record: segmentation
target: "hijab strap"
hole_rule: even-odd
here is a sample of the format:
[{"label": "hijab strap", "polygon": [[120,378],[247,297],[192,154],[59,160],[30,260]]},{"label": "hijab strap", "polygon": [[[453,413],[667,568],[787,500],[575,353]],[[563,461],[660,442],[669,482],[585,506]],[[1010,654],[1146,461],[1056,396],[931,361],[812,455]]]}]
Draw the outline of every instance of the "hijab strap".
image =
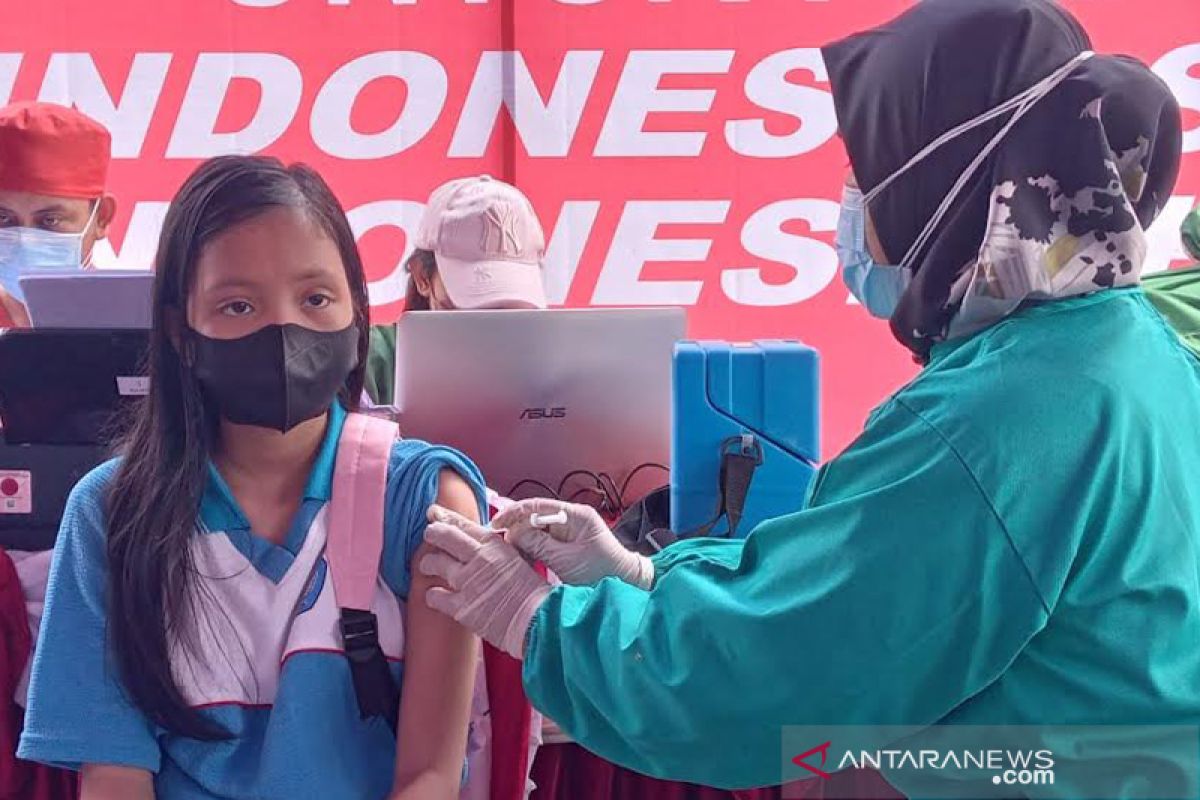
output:
[{"label": "hijab strap", "polygon": [[941,135],[865,195],[867,206],[897,179],[945,144],[975,128],[1012,111],[1013,115],[1003,127],[976,156],[960,175],[899,265],[910,268],[964,187],[981,165],[1026,113],[1063,81],[1080,65],[1095,54],[1091,51],[1083,51],[1052,73],[1027,89],[980,115],[961,124]]}]

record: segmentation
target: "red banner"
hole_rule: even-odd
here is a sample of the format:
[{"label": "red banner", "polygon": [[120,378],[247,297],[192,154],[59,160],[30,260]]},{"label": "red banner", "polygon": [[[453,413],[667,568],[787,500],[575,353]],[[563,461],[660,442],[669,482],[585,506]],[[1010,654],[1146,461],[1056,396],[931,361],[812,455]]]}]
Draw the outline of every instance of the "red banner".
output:
[{"label": "red banner", "polygon": [[[822,351],[825,454],[831,456],[851,440],[870,408],[915,371],[904,350],[854,303],[839,280],[832,240],[846,160],[839,141],[819,45],[888,18],[910,4],[899,0],[120,0],[92,4],[76,0],[7,2],[0,37],[0,100],[37,98],[73,103],[109,126],[115,136],[112,190],[122,203],[110,245],[96,254],[101,265],[149,266],[166,202],[199,160],[222,152],[262,152],[311,163],[334,185],[362,239],[378,319],[394,319],[405,283],[400,265],[423,201],[434,186],[449,178],[485,172],[513,181],[531,196],[547,230],[551,297],[568,305],[680,304],[690,307],[691,335],[705,339],[800,338]],[[1200,4],[1186,0],[1075,0],[1066,4],[1089,26],[1098,50],[1131,53],[1152,64],[1185,106],[1185,169],[1175,197],[1153,230],[1149,272],[1181,260],[1177,226],[1200,190]]]}]

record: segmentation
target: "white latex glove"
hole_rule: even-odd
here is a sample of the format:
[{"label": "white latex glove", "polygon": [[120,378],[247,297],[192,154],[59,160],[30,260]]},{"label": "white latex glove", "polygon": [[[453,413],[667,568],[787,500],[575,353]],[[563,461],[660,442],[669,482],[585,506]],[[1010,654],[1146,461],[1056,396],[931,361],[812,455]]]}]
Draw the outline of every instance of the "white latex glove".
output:
[{"label": "white latex glove", "polygon": [[[654,583],[654,567],[650,559],[626,549],[612,532],[596,510],[591,507],[547,499],[532,499],[518,502],[497,515],[492,524],[496,530],[504,530],[506,540],[531,558],[542,562],[565,583],[575,585],[592,585],[607,577],[616,577],[629,584],[648,591]],[[532,523],[532,515],[546,516],[562,512],[566,517],[566,523],[535,527]]]},{"label": "white latex glove", "polygon": [[518,659],[523,659],[526,634],[533,616],[551,591],[547,582],[537,574],[517,551],[494,532],[435,505],[429,512],[431,523],[426,530],[425,541],[437,550],[422,557],[418,567],[422,574],[442,579],[449,588],[433,587],[427,592],[426,603],[432,608],[451,617],[489,643]]}]

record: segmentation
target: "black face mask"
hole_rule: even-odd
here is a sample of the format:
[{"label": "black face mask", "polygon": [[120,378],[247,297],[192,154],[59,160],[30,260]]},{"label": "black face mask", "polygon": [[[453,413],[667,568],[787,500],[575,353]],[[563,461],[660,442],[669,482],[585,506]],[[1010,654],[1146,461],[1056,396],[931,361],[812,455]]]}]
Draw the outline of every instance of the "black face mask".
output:
[{"label": "black face mask", "polygon": [[274,429],[284,432],[327,411],[349,374],[358,364],[359,330],[354,324],[340,331],[321,332],[293,324],[268,326],[238,339],[213,339],[189,330],[187,334],[193,368],[205,391],[224,417],[233,423]]}]

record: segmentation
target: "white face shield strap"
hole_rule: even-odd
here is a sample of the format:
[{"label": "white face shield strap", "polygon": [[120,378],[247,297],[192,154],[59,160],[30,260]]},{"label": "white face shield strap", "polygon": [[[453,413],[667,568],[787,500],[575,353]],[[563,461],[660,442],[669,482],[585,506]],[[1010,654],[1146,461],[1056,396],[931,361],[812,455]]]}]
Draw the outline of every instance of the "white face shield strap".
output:
[{"label": "white face shield strap", "polygon": [[1061,83],[1080,65],[1095,54],[1091,51],[1083,51],[1057,70],[1029,88],[980,115],[957,126],[938,137],[864,196],[867,206],[897,179],[941,147],[962,135],[1011,111],[1012,116],[963,171],[898,266],[911,270],[916,260],[961,192],[979,168],[1018,122],[1042,99]]}]

